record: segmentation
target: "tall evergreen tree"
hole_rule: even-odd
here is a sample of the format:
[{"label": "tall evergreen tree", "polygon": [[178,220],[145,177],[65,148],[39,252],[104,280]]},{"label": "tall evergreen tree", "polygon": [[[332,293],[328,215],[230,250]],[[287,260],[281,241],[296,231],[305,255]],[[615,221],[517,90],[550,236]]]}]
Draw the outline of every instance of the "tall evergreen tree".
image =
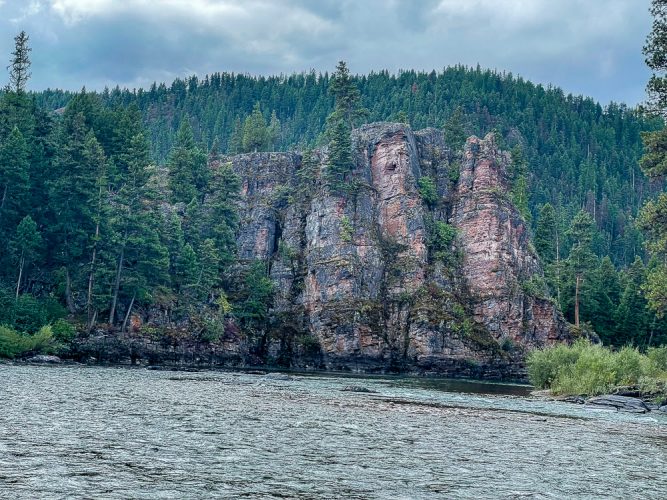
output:
[{"label": "tall evergreen tree", "polygon": [[620,346],[628,344],[633,344],[639,346],[646,344],[651,320],[647,311],[647,303],[644,297],[641,289],[646,279],[646,269],[641,259],[637,257],[627,273],[627,283],[620,299],[620,303],[616,315],[617,333],[613,341],[614,344]]},{"label": "tall evergreen tree", "polygon": [[28,46],[29,38],[25,31],[21,31],[15,38],[15,48],[12,54],[12,60],[10,66],[10,84],[9,89],[16,93],[21,93],[25,92],[28,81],[31,75],[30,70],[31,61],[29,55],[32,49]]},{"label": "tall evergreen tree", "polygon": [[545,203],[540,209],[539,215],[537,222],[534,242],[536,251],[544,263],[549,264],[555,262],[558,254],[558,247],[559,241],[556,214],[554,207],[549,203]]},{"label": "tall evergreen tree", "polygon": [[456,151],[462,148],[467,138],[465,131],[464,113],[461,107],[457,107],[451,115],[445,122],[443,128],[445,142],[452,150]]},{"label": "tall evergreen tree", "polygon": [[334,96],[335,102],[335,106],[332,118],[334,122],[343,121],[350,130],[357,124],[360,119],[366,116],[368,112],[361,105],[361,98],[360,93],[357,87],[350,77],[349,69],[344,61],[339,61],[335,71],[332,76],[329,88],[329,92]]},{"label": "tall evergreen tree", "polygon": [[275,109],[272,113],[267,131],[269,145],[269,149],[275,151],[280,141],[281,131],[281,123],[276,114]]},{"label": "tall evergreen tree", "polygon": [[7,235],[11,232],[25,212],[29,190],[29,151],[23,136],[18,127],[14,127],[6,141],[0,145],[0,236],[4,236],[8,240]]},{"label": "tall evergreen tree", "polygon": [[74,299],[77,286],[77,272],[84,263],[90,262],[91,252],[96,232],[100,195],[99,179],[104,170],[105,160],[92,131],[86,127],[85,119],[82,113],[67,110],[64,116],[59,136],[59,147],[55,165],[60,174],[49,183],[49,196],[52,219],[49,225],[50,239],[56,250],[56,258],[64,271],[66,305],[71,313],[75,312],[77,308]]},{"label": "tall evergreen tree", "polygon": [[22,219],[17,228],[15,237],[11,243],[11,248],[14,254],[18,269],[15,295],[17,299],[21,289],[21,286],[27,277],[27,272],[31,264],[35,262],[39,256],[43,243],[41,235],[34,220],[28,215]]},{"label": "tall evergreen tree", "polygon": [[169,173],[169,184],[174,202],[180,202],[189,203],[195,197],[201,197],[209,180],[209,172],[206,155],[200,148],[196,146],[189,121],[185,120],[181,123],[175,143],[167,162]]},{"label": "tall evergreen tree", "polygon": [[592,274],[597,264],[597,258],[591,247],[593,236],[593,221],[590,215],[582,210],[575,216],[569,229],[568,234],[573,242],[567,262],[567,268],[569,280],[569,288],[574,292],[570,294],[572,298],[573,317],[575,326],[580,327],[580,312],[582,303],[586,305],[586,315],[590,315],[595,309],[591,292],[593,288],[591,281]]},{"label": "tall evergreen tree", "polygon": [[269,132],[263,115],[259,103],[257,102],[251,114],[245,119],[243,130],[242,146],[244,152],[250,152],[267,151],[270,141]]},{"label": "tall evergreen tree", "polygon": [[354,167],[351,149],[352,149],[350,134],[351,132],[345,120],[337,120],[330,134],[330,139],[328,151],[328,160],[326,165],[325,176],[330,187],[335,191],[341,190],[345,185],[345,177]]},{"label": "tall evergreen tree", "polygon": [[608,344],[616,342],[617,323],[617,307],[620,300],[620,283],[618,274],[610,258],[607,256],[601,260],[593,278],[594,282],[593,298],[597,308],[590,317],[594,329],[604,343]]},{"label": "tall evergreen tree", "polygon": [[121,329],[124,329],[136,301],[151,303],[154,291],[168,282],[169,257],[167,250],[160,240],[157,229],[159,225],[156,202],[159,198],[150,183],[150,164],[147,141],[142,134],[137,134],[131,141],[129,147],[120,156],[127,169],[123,185],[114,200],[115,208],[113,219],[117,240],[115,251],[116,257],[116,269],[109,311],[109,322],[112,326],[115,322],[118,303],[123,295],[128,302]]}]

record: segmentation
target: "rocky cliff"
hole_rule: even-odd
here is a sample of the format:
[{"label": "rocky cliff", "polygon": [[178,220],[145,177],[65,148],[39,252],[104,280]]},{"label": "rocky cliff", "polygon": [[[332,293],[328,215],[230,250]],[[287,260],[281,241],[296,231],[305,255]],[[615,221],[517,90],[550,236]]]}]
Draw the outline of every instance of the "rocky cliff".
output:
[{"label": "rocky cliff", "polygon": [[300,153],[259,153],[213,159],[212,169],[229,163],[242,182],[237,245],[240,267],[262,260],[276,288],[268,321],[249,333],[230,321],[220,342],[177,346],[143,340],[128,347],[117,339],[94,348],[103,359],[110,350],[121,356],[165,362],[252,365],[279,365],[300,368],[378,372],[404,372],[492,378],[523,378],[525,350],[569,339],[569,331],[560,312],[540,285],[541,266],[531,246],[528,228],[508,196],[509,155],[497,148],[493,136],[469,138],[463,151],[453,151],[435,128],[416,132],[402,124],[378,123],[365,126],[353,132],[354,170],[347,176],[344,188],[334,192],[322,181],[327,159],[325,150],[315,153],[315,165],[303,166]]},{"label": "rocky cliff", "polygon": [[[300,185],[301,156],[290,153],[259,153],[228,158],[242,182],[241,224],[238,237],[239,258],[265,260],[277,291],[266,332],[265,357],[299,364],[303,358],[303,338],[319,352],[315,363],[327,369],[390,370],[504,376],[519,370],[525,349],[568,339],[568,330],[560,312],[547,297],[539,296],[526,283],[541,273],[539,262],[530,244],[527,226],[507,197],[509,155],[497,149],[493,136],[468,139],[464,152],[453,152],[445,143],[441,133],[433,129],[416,132],[402,124],[380,123],[363,126],[353,134],[355,167],[343,192],[333,192],[322,184],[321,175],[313,175],[306,186]],[[424,177],[435,187],[436,199],[424,199]],[[319,155],[320,174],[326,163],[326,152]]]}]

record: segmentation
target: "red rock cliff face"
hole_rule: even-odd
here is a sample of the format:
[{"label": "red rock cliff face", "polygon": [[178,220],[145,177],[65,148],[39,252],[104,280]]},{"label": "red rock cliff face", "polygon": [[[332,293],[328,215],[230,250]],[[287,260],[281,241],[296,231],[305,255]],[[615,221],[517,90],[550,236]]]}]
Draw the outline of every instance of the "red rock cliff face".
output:
[{"label": "red rock cliff face", "polygon": [[[549,301],[532,298],[522,291],[522,283],[541,269],[530,247],[528,230],[505,196],[508,156],[495,148],[492,137],[468,140],[463,161],[444,144],[441,133],[432,129],[415,133],[402,124],[380,123],[365,126],[353,133],[355,168],[347,180],[355,187],[346,193],[333,193],[316,178],[304,199],[296,200],[284,195],[296,192],[300,156],[289,153],[261,153],[230,158],[242,181],[241,223],[237,243],[241,260],[265,259],[277,289],[274,305],[261,345],[266,359],[282,359],[295,366],[303,366],[304,337],[317,344],[317,366],[332,369],[413,371],[468,376],[520,378],[524,349],[566,339],[568,333],[561,315]],[[459,233],[451,248],[434,252],[431,243],[435,223],[454,225]],[[425,206],[419,191],[419,179],[427,174],[437,185],[438,200],[432,207]],[[513,340],[516,349],[502,349],[505,337]],[[322,169],[326,164],[326,152],[318,154]],[[452,180],[460,162],[459,182]]]},{"label": "red rock cliff face", "polygon": [[467,142],[457,190],[458,199],[454,209],[453,221],[460,232],[460,242],[463,253],[463,272],[470,292],[476,321],[484,325],[496,339],[510,339],[524,346],[537,347],[567,339],[568,332],[563,317],[551,301],[530,296],[524,291],[525,283],[533,277],[542,275],[539,261],[530,244],[528,228],[517,210],[508,199],[507,167],[510,163],[509,154],[498,151],[491,134],[482,140],[472,136]]}]

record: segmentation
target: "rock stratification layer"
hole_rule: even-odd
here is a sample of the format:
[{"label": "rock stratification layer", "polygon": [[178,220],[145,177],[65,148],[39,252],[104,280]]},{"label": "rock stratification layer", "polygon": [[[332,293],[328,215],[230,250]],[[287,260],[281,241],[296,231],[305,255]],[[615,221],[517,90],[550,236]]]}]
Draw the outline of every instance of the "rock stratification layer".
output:
[{"label": "rock stratification layer", "polygon": [[[469,138],[463,153],[451,151],[440,133],[432,128],[415,133],[403,124],[379,123],[362,127],[353,134],[355,167],[346,180],[345,188],[334,192],[323,184],[321,172],[326,166],[326,153],[317,154],[320,174],[304,180],[300,155],[289,153],[258,153],[227,158],[242,181],[241,223],[237,239],[241,261],[264,260],[277,289],[270,320],[258,339],[248,339],[246,349],[265,361],[281,360],[284,364],[332,369],[409,371],[494,377],[519,376],[524,350],[568,339],[568,330],[560,312],[547,297],[538,297],[524,284],[541,274],[540,264],[530,245],[528,228],[507,197],[509,155],[497,149],[492,134],[483,139]],[[423,195],[426,184],[435,188],[437,200]]]}]

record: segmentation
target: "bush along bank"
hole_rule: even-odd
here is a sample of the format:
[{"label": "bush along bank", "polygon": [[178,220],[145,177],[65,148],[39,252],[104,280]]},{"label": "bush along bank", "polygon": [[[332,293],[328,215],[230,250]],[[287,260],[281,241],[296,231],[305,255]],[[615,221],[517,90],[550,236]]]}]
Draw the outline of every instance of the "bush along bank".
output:
[{"label": "bush along bank", "polygon": [[569,346],[560,345],[534,351],[528,356],[527,365],[529,380],[538,389],[547,390],[549,395],[568,401],[604,406],[621,410],[644,413],[648,411],[657,410],[667,413],[667,346],[656,348],[649,348],[644,354],[634,347],[625,347],[616,351],[602,345],[592,344],[586,340],[580,340]]}]

